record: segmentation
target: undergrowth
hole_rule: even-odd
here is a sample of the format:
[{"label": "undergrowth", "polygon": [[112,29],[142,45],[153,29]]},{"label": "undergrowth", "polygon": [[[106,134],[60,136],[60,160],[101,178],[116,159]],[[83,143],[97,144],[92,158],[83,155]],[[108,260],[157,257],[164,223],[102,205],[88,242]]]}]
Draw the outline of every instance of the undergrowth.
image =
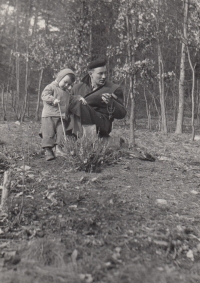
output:
[{"label": "undergrowth", "polygon": [[116,163],[119,159],[121,155],[120,146],[116,139],[108,139],[104,140],[103,138],[93,137],[92,138],[86,137],[75,140],[74,137],[69,136],[66,141],[63,142],[63,150],[67,153],[67,157],[70,162],[74,165],[77,170],[88,172],[100,172],[103,165],[110,165]]}]

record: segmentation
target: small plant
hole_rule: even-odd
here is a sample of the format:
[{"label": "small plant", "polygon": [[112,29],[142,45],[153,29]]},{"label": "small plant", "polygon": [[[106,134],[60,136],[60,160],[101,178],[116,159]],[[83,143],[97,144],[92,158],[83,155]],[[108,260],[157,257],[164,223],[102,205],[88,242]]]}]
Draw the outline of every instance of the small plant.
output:
[{"label": "small plant", "polygon": [[74,164],[77,170],[88,172],[100,172],[103,164],[107,164],[108,165],[117,162],[120,156],[119,145],[117,146],[113,144],[108,140],[101,139],[96,137],[92,138],[84,137],[76,140],[71,137],[67,137],[67,140],[63,142],[63,149],[68,155],[69,160]]}]

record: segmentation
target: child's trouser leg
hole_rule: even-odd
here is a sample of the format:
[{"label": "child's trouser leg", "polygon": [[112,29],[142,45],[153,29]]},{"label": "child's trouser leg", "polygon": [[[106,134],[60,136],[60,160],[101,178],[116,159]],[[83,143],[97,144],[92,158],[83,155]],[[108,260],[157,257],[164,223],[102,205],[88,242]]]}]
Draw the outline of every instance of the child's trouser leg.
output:
[{"label": "child's trouser leg", "polygon": [[42,118],[42,148],[50,148],[54,147],[55,143],[56,125],[57,127],[58,120],[61,118],[53,117],[44,117],[46,118]]}]

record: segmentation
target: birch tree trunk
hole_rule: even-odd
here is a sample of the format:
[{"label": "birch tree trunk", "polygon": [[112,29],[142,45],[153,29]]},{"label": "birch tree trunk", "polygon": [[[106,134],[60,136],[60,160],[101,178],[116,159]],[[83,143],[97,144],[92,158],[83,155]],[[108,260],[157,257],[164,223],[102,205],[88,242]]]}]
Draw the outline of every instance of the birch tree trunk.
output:
[{"label": "birch tree trunk", "polygon": [[194,141],[195,133],[194,117],[195,107],[195,99],[194,95],[195,85],[195,70],[196,62],[193,67],[192,63],[190,53],[188,46],[187,47],[187,51],[189,63],[192,71],[192,90],[191,94],[192,104],[192,115],[191,119],[192,133],[192,141]]},{"label": "birch tree trunk", "polygon": [[160,31],[160,27],[161,17],[160,12],[162,8],[163,7],[160,8],[161,3],[160,0],[158,0],[156,10],[155,8],[155,12],[156,18],[155,16],[156,22],[156,31],[157,51],[158,61],[159,81],[159,96],[160,100],[161,116],[161,126],[160,128],[161,132],[166,134],[167,132],[167,122],[166,118],[165,99],[165,93],[164,76],[164,66],[162,53],[160,39],[160,34],[159,36]]},{"label": "birch tree trunk", "polygon": [[135,102],[134,85],[134,81],[133,76],[130,76],[130,97],[131,105],[130,112],[131,110],[130,115],[130,138],[129,145],[130,147],[134,147],[135,145]]},{"label": "birch tree trunk", "polygon": [[200,100],[199,85],[199,80],[198,75],[196,80],[197,82],[197,123],[199,126],[200,122]]},{"label": "birch tree trunk", "polygon": [[43,73],[44,69],[42,68],[40,71],[39,81],[38,90],[37,103],[36,108],[36,112],[35,117],[38,122],[40,118],[39,115],[40,102],[41,98],[40,100],[41,92],[41,86],[43,77]]},{"label": "birch tree trunk", "polygon": [[149,104],[148,103],[146,92],[146,88],[144,86],[144,92],[143,92],[145,100],[146,110],[148,122],[148,125],[147,126],[150,131],[151,129],[151,114],[150,110],[151,108]]},{"label": "birch tree trunk", "polygon": [[[131,107],[130,112],[131,110],[130,117],[130,136],[129,145],[130,147],[134,147],[135,145],[135,123],[136,125],[135,116],[135,91],[136,79],[136,75],[131,73],[129,73],[129,87],[130,95]],[[128,13],[128,11],[125,19],[127,34],[127,55],[128,53],[127,59],[129,66],[134,65],[135,61],[135,54],[132,54],[133,51],[131,49],[131,37],[134,38],[136,37],[136,21],[133,20],[131,24],[132,24],[132,30],[130,30],[130,21]],[[132,31],[132,35],[131,33]]]},{"label": "birch tree trunk", "polygon": [[[178,113],[176,127],[175,133],[178,134],[182,134],[183,130],[183,124],[184,106],[184,89],[185,73],[185,69],[186,51],[186,46],[185,42],[182,42],[181,53],[180,71],[179,86],[179,100]],[[189,0],[184,0],[184,15],[183,32],[184,38],[187,38],[187,31],[188,13],[188,5]]]},{"label": "birch tree trunk", "polygon": [[163,62],[161,50],[159,39],[158,40],[157,44],[158,52],[158,57],[159,75],[159,88],[160,96],[161,114],[161,131],[166,134],[167,132],[167,124],[166,117],[165,100],[165,93],[164,80],[163,76],[164,72]]}]

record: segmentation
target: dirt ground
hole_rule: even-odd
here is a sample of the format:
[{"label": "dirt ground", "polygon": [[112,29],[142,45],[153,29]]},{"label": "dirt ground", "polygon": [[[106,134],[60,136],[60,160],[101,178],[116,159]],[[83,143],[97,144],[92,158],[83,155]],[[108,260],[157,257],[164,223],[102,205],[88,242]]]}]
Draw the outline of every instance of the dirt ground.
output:
[{"label": "dirt ground", "polygon": [[[67,158],[59,157],[50,162],[46,162],[40,147],[40,140],[38,133],[40,125],[31,121],[20,125],[13,122],[0,124],[0,151],[10,159],[12,171],[11,190],[8,203],[8,215],[0,214],[0,282],[9,283],[74,282],[129,283],[189,283],[200,282],[200,221],[199,217],[200,197],[200,140],[191,141],[191,134],[185,134],[178,136],[173,134],[163,135],[159,132],[153,132],[143,129],[136,129],[136,144],[141,149],[145,149],[156,158],[155,162],[144,161],[128,152],[113,164],[103,166],[100,173],[87,173],[75,170]],[[112,136],[119,137],[128,137],[128,128],[115,128]],[[1,184],[3,181],[3,172],[0,176]]]}]

